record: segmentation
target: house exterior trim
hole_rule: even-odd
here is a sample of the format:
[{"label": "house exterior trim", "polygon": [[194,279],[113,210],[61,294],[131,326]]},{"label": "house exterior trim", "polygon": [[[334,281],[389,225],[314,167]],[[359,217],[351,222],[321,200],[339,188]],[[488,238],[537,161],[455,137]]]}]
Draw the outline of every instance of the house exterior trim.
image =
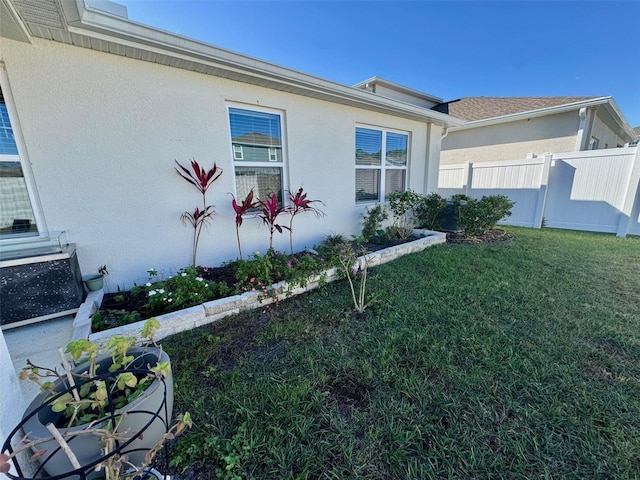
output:
[{"label": "house exterior trim", "polygon": [[34,36],[96,50],[221,77],[278,90],[413,120],[436,124],[443,127],[460,126],[465,122],[449,115],[379,96],[364,90],[347,86],[254,58],[223,49],[201,42],[134,22],[128,19],[93,8],[82,0],[60,2],[65,30],[27,22],[28,27]]},{"label": "house exterior trim", "polygon": [[606,109],[625,134],[632,138],[636,136],[629,124],[624,119],[621,112],[614,99],[610,96],[606,96],[584,101],[577,102],[551,107],[495,117],[467,122],[462,126],[455,126],[450,129],[456,131],[501,124],[505,123],[567,112],[577,110],[578,112],[582,109],[592,109],[601,106]]}]

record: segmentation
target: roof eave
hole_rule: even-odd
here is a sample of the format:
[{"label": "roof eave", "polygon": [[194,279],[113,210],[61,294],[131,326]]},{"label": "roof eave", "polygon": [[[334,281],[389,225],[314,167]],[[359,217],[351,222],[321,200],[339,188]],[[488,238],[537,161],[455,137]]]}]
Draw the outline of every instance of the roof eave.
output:
[{"label": "roof eave", "polygon": [[620,110],[612,96],[605,96],[556,106],[522,112],[496,117],[466,122],[462,127],[453,127],[451,131],[464,130],[495,125],[521,120],[568,112],[585,108],[602,106],[608,110],[614,120],[628,137],[630,142],[635,138],[633,130]]},{"label": "roof eave", "polygon": [[376,84],[400,91],[407,94],[438,104],[442,103],[443,99],[424,92],[419,91],[384,79],[376,76],[367,79],[352,86],[355,88],[361,89],[372,83]]},{"label": "roof eave", "polygon": [[329,101],[367,109],[434,124],[447,128],[462,125],[464,121],[446,114],[378,96],[370,92],[347,86],[254,58],[144,25],[94,9],[84,4],[83,0],[77,0],[73,2],[63,2],[68,29],[70,33],[142,49],[174,58],[187,60],[232,72],[235,78],[241,77],[241,81],[252,84],[264,84],[265,80],[270,82],[271,87]]}]

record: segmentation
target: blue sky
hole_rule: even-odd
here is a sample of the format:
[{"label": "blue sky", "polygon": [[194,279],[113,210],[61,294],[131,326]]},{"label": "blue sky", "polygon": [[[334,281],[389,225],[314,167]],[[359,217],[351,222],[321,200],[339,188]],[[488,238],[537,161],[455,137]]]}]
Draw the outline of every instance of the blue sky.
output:
[{"label": "blue sky", "polygon": [[376,76],[449,100],[468,96],[613,96],[632,127],[640,125],[640,1],[516,1],[500,2],[478,1],[258,1],[114,0],[128,6],[129,19],[309,74],[348,85]]}]

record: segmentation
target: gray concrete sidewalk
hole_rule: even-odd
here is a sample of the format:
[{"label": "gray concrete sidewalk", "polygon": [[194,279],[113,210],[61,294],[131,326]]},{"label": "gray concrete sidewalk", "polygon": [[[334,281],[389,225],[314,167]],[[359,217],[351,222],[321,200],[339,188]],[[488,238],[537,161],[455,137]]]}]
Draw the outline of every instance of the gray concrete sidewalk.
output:
[{"label": "gray concrete sidewalk", "polygon": [[[3,331],[4,336],[17,376],[25,365],[28,358],[36,365],[50,367],[56,367],[61,364],[57,348],[64,348],[72,340],[74,316],[70,315],[56,319],[52,319]],[[20,381],[20,386],[27,405],[39,392],[39,387],[32,381]]]}]

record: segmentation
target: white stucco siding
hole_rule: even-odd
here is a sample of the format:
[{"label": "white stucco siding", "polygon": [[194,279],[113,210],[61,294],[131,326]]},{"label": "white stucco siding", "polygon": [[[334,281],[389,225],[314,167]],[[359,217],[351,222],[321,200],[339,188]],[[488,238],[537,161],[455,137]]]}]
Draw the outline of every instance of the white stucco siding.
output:
[{"label": "white stucco siding", "polygon": [[[5,40],[0,55],[4,62],[49,231],[66,230],[70,241],[76,243],[82,272],[89,273],[105,263],[109,268],[108,287],[112,289],[146,281],[146,270],[153,267],[170,274],[190,262],[193,229],[182,225],[179,214],[200,205],[200,193],[178,177],[174,170],[174,158],[184,164],[192,157],[209,169],[215,161],[225,172],[211,188],[206,199],[216,206],[217,216],[201,236],[198,260],[201,265],[215,265],[237,257],[234,216],[230,203],[235,187],[227,109],[229,105],[256,106],[282,112],[288,186],[292,191],[303,185],[310,198],[323,200],[326,217],[320,220],[308,213],[295,218],[294,239],[296,248],[310,247],[328,233],[360,233],[359,208],[355,206],[354,136],[356,124],[362,123],[406,131],[411,135],[409,187],[422,191],[427,153],[427,124],[196,73],[34,38],[32,45]],[[245,220],[240,232],[244,253],[268,248],[268,231],[256,217]],[[274,248],[288,250],[288,234],[276,235]],[[439,148],[432,145],[428,152],[433,157]]]},{"label": "white stucco siding", "polygon": [[441,164],[451,164],[467,162],[481,162],[507,160],[525,158],[527,154],[533,153],[538,155],[547,152],[565,152],[574,150],[579,121],[577,111],[553,115],[475,128],[464,129],[450,132],[442,142]]}]

